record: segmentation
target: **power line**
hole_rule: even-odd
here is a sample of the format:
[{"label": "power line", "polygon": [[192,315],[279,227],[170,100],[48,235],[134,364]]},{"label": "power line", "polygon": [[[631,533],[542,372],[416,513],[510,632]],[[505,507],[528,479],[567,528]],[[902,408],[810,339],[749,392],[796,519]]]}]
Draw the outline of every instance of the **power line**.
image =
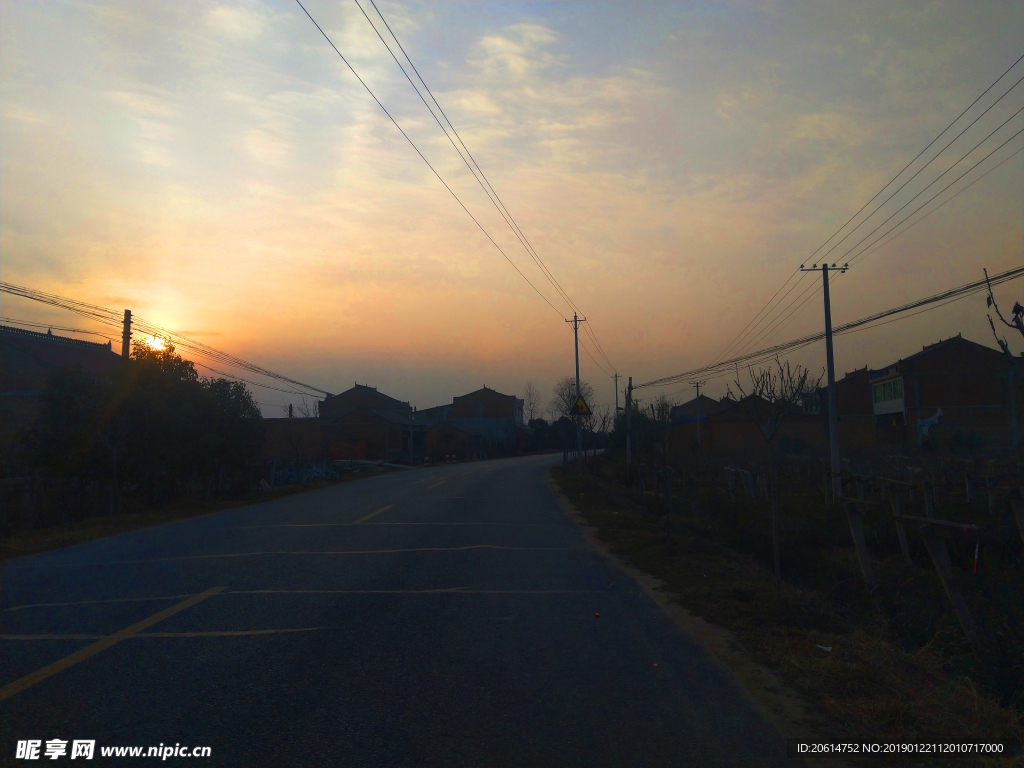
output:
[{"label": "power line", "polygon": [[310,396],[310,393],[279,388],[253,381],[225,372],[219,370],[205,364],[196,361],[192,361],[197,365],[219,375],[247,384],[284,393],[297,395],[305,397]]},{"label": "power line", "polygon": [[[177,347],[224,364],[252,372],[285,383],[310,390],[309,394],[330,394],[325,390],[288,377],[237,357],[155,324],[137,316],[132,319],[132,327],[147,335],[165,339]],[[78,313],[114,327],[122,328],[122,315],[115,310],[70,299],[21,286],[0,282],[0,292],[18,296]]]},{"label": "power line", "polygon": [[[379,17],[448,127],[438,117],[379,30],[358,0],[354,1],[420,99],[428,110],[490,201],[529,255],[556,292],[571,309],[582,314],[577,306],[560,284],[520,227],[456,129],[390,26],[374,0],[369,1]],[[585,327],[598,352],[610,367],[615,368],[602,347],[593,329]],[[458,145],[449,133],[448,128],[458,141]]]},{"label": "power line", "polygon": [[[830,254],[841,243],[854,232],[862,226],[876,213],[897,194],[903,189],[940,156],[969,129],[973,126],[1014,89],[1022,82],[1024,82],[1024,76],[1017,81],[995,101],[973,120],[955,137],[951,140],[909,178],[895,190],[881,203],[876,207],[874,211],[866,217],[831,247],[826,253],[822,255],[822,259]],[[1021,111],[1019,110],[1012,115],[1002,124],[995,130],[998,130],[1017,114]],[[987,136],[979,145],[989,138]],[[964,155],[961,160],[968,156]],[[937,181],[940,176],[932,182]]]},{"label": "power line", "polygon": [[[971,172],[979,167],[1024,131],[1022,128],[1015,133],[927,200],[915,208],[902,219],[873,241],[848,261],[851,265],[867,257],[869,249],[890,234]],[[772,333],[787,324],[804,308],[808,301],[821,291],[821,286],[815,283],[811,285],[813,292],[811,296],[803,297],[809,291],[806,289],[781,310],[779,318],[768,328],[761,332],[752,342],[746,345],[746,349],[766,338]],[[842,261],[915,199],[989,139],[993,135],[1024,109],[1022,107],[964,155],[952,166],[931,182],[884,221],[849,249],[838,259]],[[964,191],[987,174],[987,173],[960,191]],[[804,299],[797,306],[793,307],[802,297]],[[788,314],[781,315],[788,310]]]},{"label": "power line", "polygon": [[[994,87],[1012,70],[1024,59],[1024,54],[1016,60],[995,80],[969,105],[952,121],[923,148],[911,161],[904,166],[901,170],[870,198],[866,202],[862,207],[820,245],[806,260],[809,261],[837,235],[859,216],[864,210],[904,173],[932,146],[966,114]],[[794,275],[790,275],[785,282],[771,299],[765,305],[743,330],[737,338],[733,340],[725,350],[716,357],[715,362],[716,362],[728,352],[737,342],[742,340],[741,337],[743,337],[749,327],[770,306],[778,294],[789,282]],[[995,102],[968,126],[968,129],[972,125],[991,108],[996,103],[1020,83],[1020,80],[1009,89]],[[776,309],[772,308],[768,313],[769,316],[774,313]],[[758,323],[754,328],[755,330],[762,323]],[[941,152],[935,155],[932,159],[933,161]],[[870,216],[864,219],[865,222]],[[782,299],[778,300],[781,304]],[[902,185],[899,189],[903,189]]]},{"label": "power line", "polygon": [[82,329],[63,327],[52,324],[32,322],[8,317],[0,317],[0,322],[5,322],[20,326],[44,328],[66,332],[82,333],[87,334],[96,335],[114,342],[112,338],[101,333]]},{"label": "power line", "polygon": [[481,231],[505,259],[530,286],[558,315],[564,319],[563,315],[551,302],[526,276],[496,242],[434,168],[419,149],[352,66],[316,21],[310,14],[300,0],[296,2],[348,68],[391,121],[436,177]]},{"label": "power line", "polygon": [[[980,280],[847,323],[838,326],[833,329],[833,335],[843,334],[892,316],[899,315],[916,308],[944,302],[955,297],[965,296],[985,290],[989,281],[994,287],[1024,274],[1024,267],[1017,267],[991,277],[990,281]],[[699,375],[710,378],[712,374],[716,374],[739,365],[746,365],[757,359],[767,359],[787,351],[809,345],[824,338],[824,331],[804,336],[786,343],[775,345],[750,354],[682,373],[635,385],[636,389],[672,384]]]}]

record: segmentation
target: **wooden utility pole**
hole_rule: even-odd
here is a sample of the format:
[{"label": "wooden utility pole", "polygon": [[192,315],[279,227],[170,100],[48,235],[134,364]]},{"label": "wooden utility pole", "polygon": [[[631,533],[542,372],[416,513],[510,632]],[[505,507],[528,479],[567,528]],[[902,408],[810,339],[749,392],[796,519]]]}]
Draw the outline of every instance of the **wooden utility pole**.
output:
[{"label": "wooden utility pole", "polygon": [[621,376],[616,372],[613,376],[615,383],[615,410],[614,414],[616,419],[620,409],[619,408],[619,403],[618,380]]},{"label": "wooden utility pole", "polygon": [[[565,322],[572,323],[574,332],[575,348],[575,356],[576,388],[577,402],[581,397],[579,366],[578,341],[578,328],[580,322],[585,322],[586,318],[580,319],[575,312],[574,317],[572,321],[566,320]],[[577,443],[577,460],[578,476],[582,477],[583,473],[582,454],[582,435],[579,416],[575,416]]]},{"label": "wooden utility pole", "polygon": [[[844,272],[848,269],[848,263],[841,266],[824,264],[820,266],[823,282],[827,369],[829,420],[830,460],[832,480],[832,498],[837,499],[843,495],[839,443],[837,405],[830,301],[829,284],[829,271]],[[819,266],[815,264],[812,268],[805,268],[802,264],[800,270],[804,272],[817,271]]]},{"label": "wooden utility pole", "polygon": [[632,381],[632,377],[628,378],[628,387],[626,393],[626,472],[627,486],[631,485],[632,443],[631,416],[632,414],[632,392],[633,388]]},{"label": "wooden utility pole", "polygon": [[696,388],[696,415],[697,431],[698,453],[702,453],[701,439],[700,416],[700,389],[707,381],[691,381],[690,384]]},{"label": "wooden utility pole", "polygon": [[122,342],[122,357],[127,360],[130,355],[131,334],[132,317],[131,310],[125,308],[123,321]]}]

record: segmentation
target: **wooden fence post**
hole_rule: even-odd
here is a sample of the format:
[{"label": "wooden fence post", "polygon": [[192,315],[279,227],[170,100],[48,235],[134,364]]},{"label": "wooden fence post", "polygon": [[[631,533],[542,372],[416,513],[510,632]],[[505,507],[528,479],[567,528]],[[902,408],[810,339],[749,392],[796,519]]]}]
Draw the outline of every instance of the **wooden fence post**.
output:
[{"label": "wooden fence post", "polygon": [[1018,530],[1024,543],[1024,499],[1018,489],[1014,489],[1010,495],[1010,502]]},{"label": "wooden fence post", "polygon": [[864,534],[862,516],[854,501],[849,501],[845,504],[849,526],[854,543],[856,553],[865,583],[870,590],[875,584]]},{"label": "wooden fence post", "polygon": [[899,542],[905,563],[913,566],[913,562],[910,555],[905,530],[903,524],[899,519],[901,513],[898,493],[894,493],[887,487],[887,494],[889,497],[895,521]]},{"label": "wooden fence post", "polygon": [[673,512],[673,508],[671,490],[671,468],[666,465],[665,470],[665,481],[666,485],[665,490],[666,503],[667,507],[666,518],[666,523],[667,537],[671,539],[671,519]]},{"label": "wooden fence post", "polygon": [[949,557],[947,545],[943,539],[937,536],[931,525],[924,525],[920,528],[927,549],[967,640],[971,645],[976,655],[980,656],[976,635],[977,629],[964,598],[959,588]]},{"label": "wooden fence post", "polygon": [[991,463],[988,463],[986,468],[985,483],[986,488],[988,509],[990,517],[994,514],[994,504],[992,483],[991,470]]},{"label": "wooden fence post", "polygon": [[925,507],[926,517],[930,519],[935,517],[935,504],[934,489],[931,480],[929,479],[924,481],[924,488],[923,492]]}]

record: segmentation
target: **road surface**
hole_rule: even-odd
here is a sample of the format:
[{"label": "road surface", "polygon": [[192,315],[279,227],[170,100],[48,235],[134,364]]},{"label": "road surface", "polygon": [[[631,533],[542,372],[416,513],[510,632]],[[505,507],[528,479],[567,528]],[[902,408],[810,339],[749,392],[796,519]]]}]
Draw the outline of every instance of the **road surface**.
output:
[{"label": "road surface", "polygon": [[[151,528],[9,562],[2,567],[0,734],[4,764],[11,764],[18,740],[96,740],[96,765],[102,746],[210,746],[206,759],[169,758],[168,764],[263,766],[696,766],[779,765],[786,762],[783,741],[696,644],[681,633],[635,583],[587,546],[543,480],[556,457],[542,456],[426,468],[393,474]],[[121,758],[110,764],[154,764]]]}]

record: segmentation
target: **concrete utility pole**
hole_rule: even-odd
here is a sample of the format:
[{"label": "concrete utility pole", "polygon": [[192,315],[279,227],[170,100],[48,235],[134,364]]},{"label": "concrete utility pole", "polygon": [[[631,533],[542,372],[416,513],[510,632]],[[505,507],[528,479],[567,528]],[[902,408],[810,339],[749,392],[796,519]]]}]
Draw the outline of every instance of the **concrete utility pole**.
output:
[{"label": "concrete utility pole", "polygon": [[632,377],[628,378],[628,387],[626,393],[626,429],[627,433],[626,438],[626,470],[627,486],[631,486],[631,460],[632,436],[631,425],[632,403],[632,392],[633,388],[632,381]]},{"label": "concrete utility pole", "polygon": [[131,310],[125,308],[123,321],[122,344],[122,357],[128,359],[130,355],[131,330],[132,320]]},{"label": "concrete utility pole", "polygon": [[616,372],[613,376],[615,383],[615,417],[616,419],[619,411],[619,403],[618,380],[621,376]]},{"label": "concrete utility pole", "polygon": [[[565,322],[572,323],[574,332],[575,352],[576,392],[578,401],[581,396],[579,368],[578,339],[578,328],[580,322],[585,322],[586,318],[580,319],[575,312],[574,317],[572,321],[566,320]],[[582,463],[582,436],[580,422],[580,417],[576,415],[577,456],[578,476],[582,477],[583,472]]]},{"label": "concrete utility pole", "polygon": [[[844,272],[848,269],[848,263],[839,267],[823,263],[820,268],[822,273],[823,283],[828,392],[830,459],[832,479],[832,491],[834,500],[842,496],[842,485],[838,427],[837,399],[836,394],[829,284],[829,271]],[[819,265],[815,265],[809,269],[801,265],[800,270],[806,272],[817,271]]]},{"label": "concrete utility pole", "polygon": [[689,381],[691,385],[696,387],[696,399],[697,435],[698,449],[699,455],[702,451],[700,420],[700,390],[701,386],[705,385],[707,381]]}]

